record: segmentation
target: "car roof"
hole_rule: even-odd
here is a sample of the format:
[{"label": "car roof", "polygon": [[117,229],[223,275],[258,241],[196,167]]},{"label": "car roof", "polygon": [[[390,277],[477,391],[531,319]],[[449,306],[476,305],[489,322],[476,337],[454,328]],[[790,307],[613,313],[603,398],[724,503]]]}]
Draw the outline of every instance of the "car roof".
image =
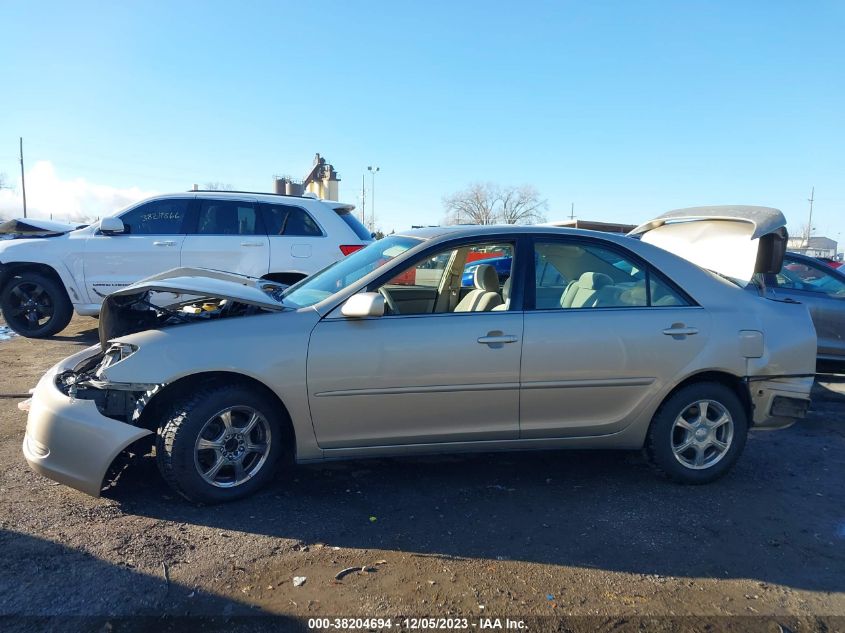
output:
[{"label": "car roof", "polygon": [[217,190],[198,190],[196,191],[178,192],[166,194],[161,194],[150,197],[140,202],[163,199],[184,198],[201,198],[247,200],[253,200],[300,205],[311,202],[317,202],[326,204],[332,208],[349,209],[354,209],[354,205],[328,200],[323,200],[310,195],[296,196],[291,196],[266,192],[233,191]]},{"label": "car roof", "polygon": [[585,237],[591,237],[619,243],[628,243],[632,239],[623,234],[618,234],[582,229],[536,225],[505,225],[460,225],[428,227],[397,232],[397,236],[410,237],[425,240],[439,241],[455,238],[471,238],[475,237],[484,238],[488,236],[529,235],[539,235]]}]

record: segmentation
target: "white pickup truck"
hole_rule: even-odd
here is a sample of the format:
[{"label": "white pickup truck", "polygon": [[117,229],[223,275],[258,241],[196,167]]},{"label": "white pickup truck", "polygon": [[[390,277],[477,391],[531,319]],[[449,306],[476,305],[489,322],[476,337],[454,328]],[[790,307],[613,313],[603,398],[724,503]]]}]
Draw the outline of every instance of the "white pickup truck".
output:
[{"label": "white pickup truck", "polygon": [[74,310],[81,315],[98,315],[103,296],[151,275],[179,267],[202,267],[292,284],[373,241],[370,233],[354,215],[352,205],[313,198],[254,193],[213,191],[180,193],[149,198],[93,225],[74,230],[47,229],[36,236],[21,234],[0,241],[0,308],[7,325],[21,335],[34,338],[50,337],[67,326]]}]

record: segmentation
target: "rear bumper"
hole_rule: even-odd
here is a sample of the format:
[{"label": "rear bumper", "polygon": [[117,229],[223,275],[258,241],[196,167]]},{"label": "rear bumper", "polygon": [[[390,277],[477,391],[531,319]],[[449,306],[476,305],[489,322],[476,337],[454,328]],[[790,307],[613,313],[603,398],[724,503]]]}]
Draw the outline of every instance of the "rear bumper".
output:
[{"label": "rear bumper", "polygon": [[70,357],[50,369],[40,380],[32,397],[23,446],[23,454],[30,468],[42,475],[91,495],[99,497],[106,471],[117,455],[133,442],[152,432],[101,415],[93,401],[68,398],[57,388],[55,380],[57,374],[78,365],[83,359],[98,351],[92,348]]},{"label": "rear bumper", "polygon": [[815,376],[796,376],[792,377],[764,378],[749,378],[749,386],[753,409],[753,429],[775,429],[786,428],[798,420],[805,417],[810,405],[810,395]]}]

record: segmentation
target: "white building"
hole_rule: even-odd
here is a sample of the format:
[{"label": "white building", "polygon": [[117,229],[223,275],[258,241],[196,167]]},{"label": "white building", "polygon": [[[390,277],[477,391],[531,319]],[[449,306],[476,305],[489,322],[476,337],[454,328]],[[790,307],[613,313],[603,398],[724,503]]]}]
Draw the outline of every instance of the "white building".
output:
[{"label": "white building", "polygon": [[788,250],[814,257],[824,257],[833,259],[837,259],[837,250],[838,244],[835,240],[821,236],[813,236],[809,238],[809,244],[805,236],[794,236],[789,238],[788,243]]}]

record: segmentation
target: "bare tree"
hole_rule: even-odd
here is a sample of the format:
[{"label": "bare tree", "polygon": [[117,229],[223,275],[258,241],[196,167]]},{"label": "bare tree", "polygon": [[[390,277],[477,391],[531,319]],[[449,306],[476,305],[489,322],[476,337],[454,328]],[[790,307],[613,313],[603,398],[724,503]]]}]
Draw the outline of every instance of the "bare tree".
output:
[{"label": "bare tree", "polygon": [[233,185],[227,183],[223,183],[218,181],[206,182],[203,188],[207,190],[220,191],[230,191],[234,190]]},{"label": "bare tree", "polygon": [[7,176],[4,172],[0,172],[0,190],[4,189],[8,189],[12,188],[7,184]]},{"label": "bare tree", "polygon": [[538,191],[532,185],[524,185],[520,187],[512,187],[504,188],[500,193],[500,202],[499,215],[501,223],[510,224],[532,224],[546,220],[544,213],[547,207],[547,201],[541,199]]},{"label": "bare tree", "polygon": [[444,197],[443,202],[447,214],[445,220],[445,224],[472,224],[485,225],[501,223],[510,224],[528,224],[545,220],[543,213],[547,206],[547,202],[541,199],[537,190],[532,186],[526,185],[519,187],[510,186],[505,187],[492,183],[474,183],[464,190]]},{"label": "bare tree", "polygon": [[496,223],[494,207],[497,194],[495,186],[490,183],[476,183],[471,185],[466,189],[443,198],[443,204],[447,213],[445,224],[475,224],[484,225]]}]

